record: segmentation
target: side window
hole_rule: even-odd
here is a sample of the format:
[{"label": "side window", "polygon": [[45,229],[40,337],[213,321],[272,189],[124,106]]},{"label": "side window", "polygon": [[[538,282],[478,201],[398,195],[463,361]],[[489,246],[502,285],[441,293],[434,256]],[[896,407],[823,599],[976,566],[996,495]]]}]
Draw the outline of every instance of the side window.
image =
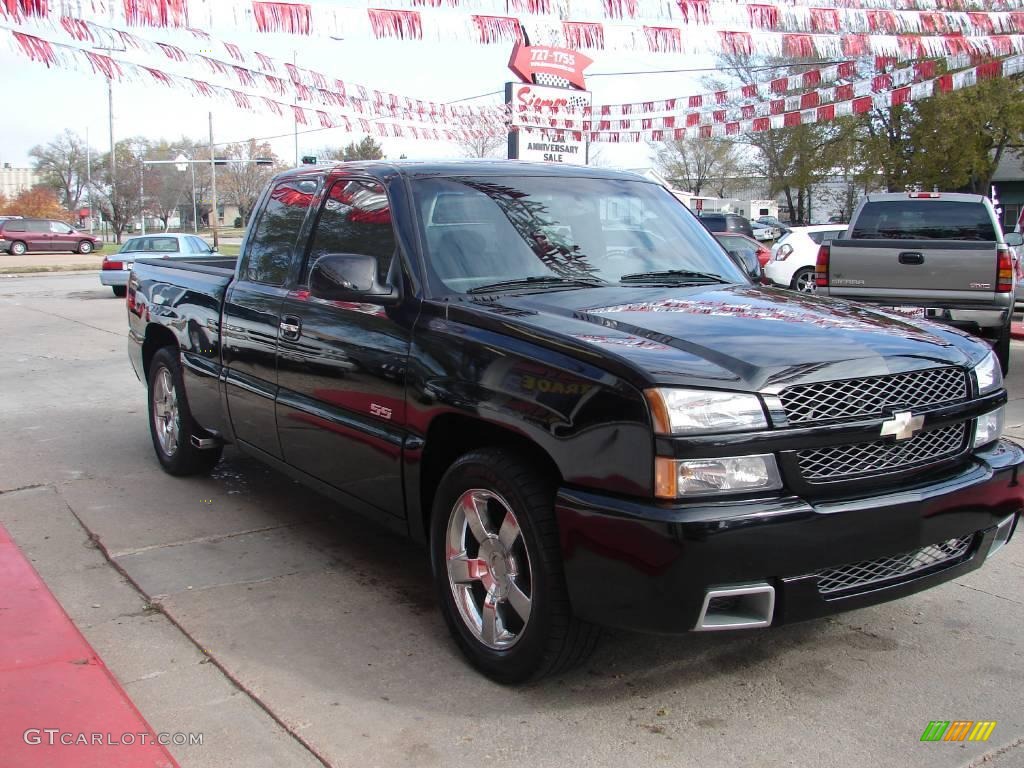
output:
[{"label": "side window", "polygon": [[382,186],[376,181],[349,180],[335,182],[327,195],[312,235],[309,254],[304,268],[301,283],[306,284],[313,263],[323,255],[347,253],[374,256],[378,261],[378,280],[385,280],[396,250],[396,242],[392,226],[388,199]]},{"label": "side window", "polygon": [[26,228],[25,223],[20,221],[8,221],[4,226],[4,230],[7,232],[25,232]]},{"label": "side window", "polygon": [[31,221],[27,222],[27,232],[40,233],[49,231],[49,223],[46,221]]},{"label": "side window", "polygon": [[51,232],[57,234],[68,234],[72,231],[70,227],[60,222],[54,221],[50,221],[49,224]]},{"label": "side window", "polygon": [[212,250],[208,244],[200,238],[191,235],[188,239],[192,246],[193,253],[206,255],[212,253]]},{"label": "side window", "polygon": [[243,275],[249,281],[273,285],[281,285],[285,282],[298,234],[317,188],[317,181],[310,179],[291,179],[278,183],[271,192],[249,241]]},{"label": "side window", "polygon": [[823,233],[823,242],[829,242],[839,237],[846,230],[840,230],[838,231],[827,231]]}]

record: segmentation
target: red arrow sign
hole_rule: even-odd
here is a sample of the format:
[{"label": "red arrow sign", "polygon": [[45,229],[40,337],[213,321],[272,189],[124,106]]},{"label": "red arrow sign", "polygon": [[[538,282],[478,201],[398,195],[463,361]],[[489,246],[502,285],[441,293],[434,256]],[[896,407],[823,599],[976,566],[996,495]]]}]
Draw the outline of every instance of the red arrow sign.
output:
[{"label": "red arrow sign", "polygon": [[585,91],[584,70],[592,63],[592,59],[577,51],[568,49],[543,46],[527,46],[517,43],[514,48],[509,63],[509,68],[524,82],[533,83],[535,74],[546,74],[566,79],[577,88]]}]

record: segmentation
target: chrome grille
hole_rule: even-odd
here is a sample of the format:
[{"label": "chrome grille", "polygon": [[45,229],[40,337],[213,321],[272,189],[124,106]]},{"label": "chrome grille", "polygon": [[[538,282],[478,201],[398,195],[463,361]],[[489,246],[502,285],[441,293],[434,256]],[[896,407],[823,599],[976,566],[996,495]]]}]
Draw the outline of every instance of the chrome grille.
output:
[{"label": "chrome grille", "polygon": [[789,387],[779,394],[789,423],[798,424],[879,415],[889,410],[928,406],[964,400],[968,394],[966,371],[955,367],[947,367],[886,376],[825,382]]},{"label": "chrome grille", "polygon": [[936,461],[958,455],[964,448],[967,431],[965,422],[921,433],[909,440],[898,442],[882,440],[798,451],[797,458],[801,475],[809,483],[841,480],[898,469],[908,468],[918,464]]},{"label": "chrome grille", "polygon": [[860,588],[891,579],[908,576],[933,566],[946,563],[951,564],[965,556],[970,548],[973,538],[971,534],[894,556],[854,563],[823,571],[819,574],[818,591],[823,595]]}]

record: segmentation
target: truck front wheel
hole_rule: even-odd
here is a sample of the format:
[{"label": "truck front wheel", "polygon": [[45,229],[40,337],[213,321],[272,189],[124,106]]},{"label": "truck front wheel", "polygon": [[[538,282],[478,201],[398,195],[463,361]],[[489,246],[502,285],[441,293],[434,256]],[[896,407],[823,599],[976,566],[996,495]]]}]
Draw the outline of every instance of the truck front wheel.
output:
[{"label": "truck front wheel", "polygon": [[465,454],[453,463],[441,480],[433,504],[431,523],[431,558],[435,583],[445,620],[460,649],[476,668],[499,683],[512,684],[558,672],[585,659],[597,644],[598,629],[573,617],[568,599],[553,508],[555,488],[535,466],[510,450],[488,447]]},{"label": "truck front wheel", "polygon": [[1012,336],[1011,331],[1011,326],[1007,325],[1002,331],[994,344],[994,350],[1001,367],[1001,370],[1004,375],[1008,372],[1010,355],[1011,341]]},{"label": "truck front wheel", "polygon": [[185,396],[180,363],[177,348],[163,347],[154,354],[149,369],[149,417],[152,440],[157,457],[166,472],[173,475],[182,476],[207,473],[216,465],[222,455],[222,446],[200,450],[191,443],[191,436],[206,434],[192,419]]}]

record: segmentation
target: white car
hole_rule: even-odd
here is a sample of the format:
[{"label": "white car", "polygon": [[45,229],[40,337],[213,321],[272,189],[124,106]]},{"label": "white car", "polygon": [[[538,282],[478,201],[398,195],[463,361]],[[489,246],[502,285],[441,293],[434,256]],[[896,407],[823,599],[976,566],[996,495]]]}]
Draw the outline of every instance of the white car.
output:
[{"label": "white car", "polygon": [[815,292],[815,270],[819,246],[843,235],[848,228],[844,225],[829,224],[803,227],[795,227],[772,246],[772,257],[764,268],[765,277],[774,285],[806,292]]},{"label": "white car", "polygon": [[138,258],[196,258],[219,255],[202,238],[192,234],[170,233],[158,233],[151,235],[138,236],[127,240],[118,252],[104,257],[100,273],[101,284],[112,288],[115,296],[122,297],[126,295],[128,283],[134,260]]},{"label": "white car", "polygon": [[751,224],[754,238],[759,241],[771,241],[777,239],[780,234],[780,230],[776,227],[763,223],[752,221]]}]

